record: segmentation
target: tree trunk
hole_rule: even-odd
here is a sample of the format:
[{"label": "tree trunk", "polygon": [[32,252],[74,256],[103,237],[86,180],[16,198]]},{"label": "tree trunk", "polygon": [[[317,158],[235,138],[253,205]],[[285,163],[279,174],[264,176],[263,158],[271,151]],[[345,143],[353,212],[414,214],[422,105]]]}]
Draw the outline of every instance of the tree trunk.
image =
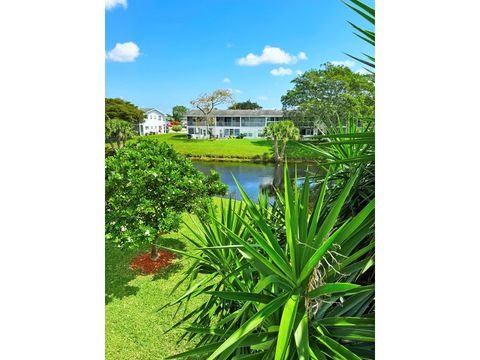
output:
[{"label": "tree trunk", "polygon": [[278,147],[278,141],[276,137],[273,138],[274,142],[274,158],[276,163],[280,162],[280,159]]},{"label": "tree trunk", "polygon": [[280,155],[281,161],[284,161],[285,157],[285,153],[287,141],[283,141],[282,145],[282,149]]},{"label": "tree trunk", "polygon": [[276,164],[274,168],[273,181],[272,183],[274,187],[279,188],[277,189],[282,189],[284,178],[284,168],[283,164]]},{"label": "tree trunk", "polygon": [[158,255],[157,241],[160,236],[161,235],[157,234],[152,242],[151,253],[151,260],[155,261],[158,260],[159,256]]},{"label": "tree trunk", "polygon": [[115,153],[115,149],[114,142],[112,141],[108,142],[110,143],[111,149],[112,152]]}]

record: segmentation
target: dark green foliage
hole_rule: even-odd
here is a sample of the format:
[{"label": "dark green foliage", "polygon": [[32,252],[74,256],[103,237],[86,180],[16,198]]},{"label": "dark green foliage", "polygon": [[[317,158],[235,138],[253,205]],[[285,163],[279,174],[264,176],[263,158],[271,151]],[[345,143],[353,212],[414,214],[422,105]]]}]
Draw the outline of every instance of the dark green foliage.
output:
[{"label": "dark green foliage", "polygon": [[373,75],[367,74],[359,74],[344,66],[336,66],[330,63],[325,63],[322,68],[307,71],[293,80],[294,88],[281,98],[284,111],[300,126],[299,122],[309,121],[314,126],[322,130],[327,126],[337,123],[339,119],[344,122],[350,117],[371,117],[375,111]]},{"label": "dark green foliage", "polygon": [[184,118],[188,111],[188,108],[182,105],[176,105],[178,106],[174,106],[172,110],[172,116],[173,120],[177,121],[181,121]]},{"label": "dark green foliage", "polygon": [[129,102],[119,98],[105,98],[105,120],[119,119],[132,123],[130,124],[144,123],[144,112],[137,107],[133,104]]},{"label": "dark green foliage", "polygon": [[209,200],[209,196],[215,194],[225,194],[227,190],[226,186],[220,183],[218,174],[213,174],[208,178],[195,168],[191,161],[180,155],[165,143],[143,138],[134,143],[130,143],[117,151],[116,155],[106,159],[106,231],[108,236],[119,245],[136,245],[154,240],[156,235],[168,233],[177,230],[180,224],[180,213],[185,212],[195,212],[205,207]]},{"label": "dark green foliage", "polygon": [[246,100],[248,101],[234,103],[234,104],[229,107],[229,109],[234,110],[251,110],[262,109],[262,106],[261,106],[257,103],[250,100]]}]

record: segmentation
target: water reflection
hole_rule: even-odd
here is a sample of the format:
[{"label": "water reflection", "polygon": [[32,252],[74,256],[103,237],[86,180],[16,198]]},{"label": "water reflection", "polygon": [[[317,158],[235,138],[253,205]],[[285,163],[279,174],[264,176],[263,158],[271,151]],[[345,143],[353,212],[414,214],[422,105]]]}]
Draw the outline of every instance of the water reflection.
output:
[{"label": "water reflection", "polygon": [[[248,196],[252,199],[256,200],[260,189],[268,192],[269,196],[275,196],[274,188],[282,188],[283,184],[283,176],[284,170],[283,166],[270,163],[261,164],[255,163],[223,162],[203,161],[193,161],[194,165],[205,174],[209,174],[211,168],[220,174],[221,181],[227,185],[229,190],[229,195],[239,200],[241,197],[235,183],[234,178],[241,184]],[[297,177],[304,177],[307,172],[316,171],[316,167],[311,164],[299,163],[301,164],[293,164],[289,165],[289,173],[292,178],[297,170]]]}]

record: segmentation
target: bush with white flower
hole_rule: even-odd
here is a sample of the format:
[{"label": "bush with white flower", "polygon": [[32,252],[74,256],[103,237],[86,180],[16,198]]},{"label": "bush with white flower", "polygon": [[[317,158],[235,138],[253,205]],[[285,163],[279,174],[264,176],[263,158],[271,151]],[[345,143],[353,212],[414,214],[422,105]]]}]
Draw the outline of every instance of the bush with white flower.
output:
[{"label": "bush with white flower", "polygon": [[182,211],[194,213],[204,208],[212,195],[222,195],[226,193],[228,187],[221,183],[218,173],[213,173],[207,177],[195,168],[191,161],[176,152],[165,143],[152,139],[143,138],[120,149],[115,155],[107,158],[105,174],[106,208],[105,218],[107,239],[119,246],[139,246],[145,243],[152,243],[152,261],[158,258],[157,243],[162,235],[170,232],[177,231],[180,225]]}]

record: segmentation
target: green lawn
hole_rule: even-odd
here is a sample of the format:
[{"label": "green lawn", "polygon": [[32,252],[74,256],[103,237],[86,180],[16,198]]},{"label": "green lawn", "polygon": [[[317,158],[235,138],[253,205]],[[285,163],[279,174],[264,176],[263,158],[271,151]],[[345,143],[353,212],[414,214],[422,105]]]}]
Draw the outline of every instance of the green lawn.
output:
[{"label": "green lawn", "polygon": [[[164,334],[167,329],[178,320],[179,316],[174,319],[175,307],[166,308],[159,312],[159,308],[181,294],[185,287],[181,287],[173,296],[169,294],[192,260],[184,256],[178,257],[170,267],[155,275],[144,276],[129,269],[129,263],[136,255],[148,251],[148,246],[141,249],[131,250],[121,250],[106,243],[106,306],[105,310],[106,330],[106,359],[113,360],[158,360],[182,351],[186,350],[188,345],[184,341],[177,345],[178,340],[183,331],[177,330]],[[184,226],[179,233],[166,235],[163,244],[169,247],[188,251],[189,247],[182,237],[181,233],[188,233]],[[190,216],[185,214],[183,218],[191,224]]]},{"label": "green lawn", "polygon": [[[150,137],[166,142],[174,147],[176,151],[190,157],[219,158],[224,158],[250,160],[268,160],[272,159],[273,153],[273,143],[271,140],[259,139],[229,139],[207,140],[198,140],[188,139],[186,134],[167,133],[169,134],[151,135]],[[288,141],[286,150],[288,159],[293,160],[311,160],[319,157],[300,145],[300,142]]]}]

